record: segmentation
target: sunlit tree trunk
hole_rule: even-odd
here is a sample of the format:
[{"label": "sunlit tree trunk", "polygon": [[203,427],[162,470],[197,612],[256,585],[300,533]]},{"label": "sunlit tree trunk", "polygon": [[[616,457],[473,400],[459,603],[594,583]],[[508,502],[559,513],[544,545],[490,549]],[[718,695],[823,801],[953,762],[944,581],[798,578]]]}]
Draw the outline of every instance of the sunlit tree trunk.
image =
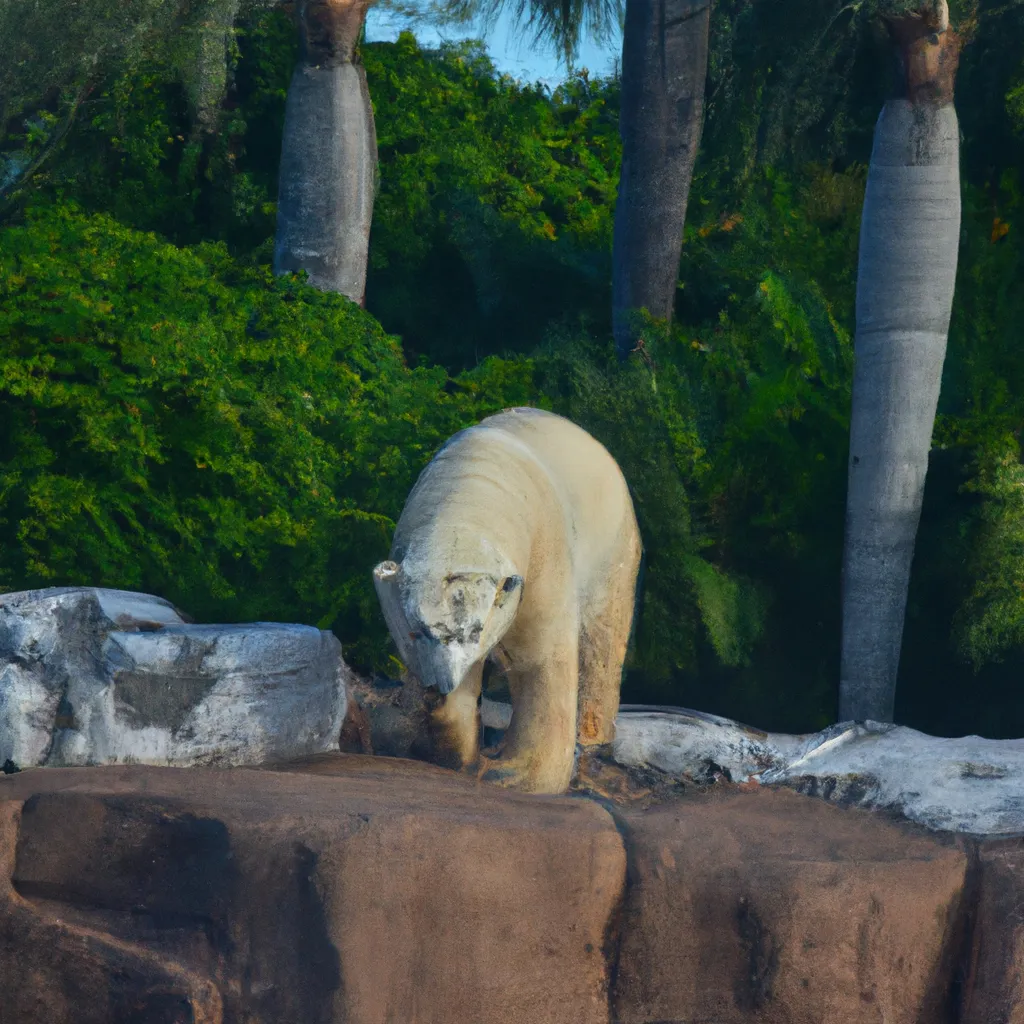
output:
[{"label": "sunlit tree trunk", "polygon": [[702,127],[704,91],[707,65],[710,0],[627,0],[623,42],[620,127],[622,142],[622,163],[614,225],[613,258],[613,328],[618,354],[624,358],[635,346],[631,331],[631,313],[642,308],[658,319],[670,320],[673,312],[688,195]]},{"label": "sunlit tree trunk", "polygon": [[300,59],[288,90],[282,148],[273,272],[279,274],[305,269],[311,284],[322,290],[339,292],[362,305],[364,301],[368,247],[374,197],[377,156],[375,130],[365,71],[356,54],[356,46],[371,0],[298,0],[295,10],[301,41]]},{"label": "sunlit tree trunk", "polygon": [[843,581],[843,614],[839,720],[892,721],[910,569],[921,508],[952,305],[960,230],[959,129],[952,96],[961,40],[949,26],[946,0],[941,1],[890,23],[891,34],[901,53],[903,94],[886,103],[876,124],[861,225],[856,307],[856,334]]}]

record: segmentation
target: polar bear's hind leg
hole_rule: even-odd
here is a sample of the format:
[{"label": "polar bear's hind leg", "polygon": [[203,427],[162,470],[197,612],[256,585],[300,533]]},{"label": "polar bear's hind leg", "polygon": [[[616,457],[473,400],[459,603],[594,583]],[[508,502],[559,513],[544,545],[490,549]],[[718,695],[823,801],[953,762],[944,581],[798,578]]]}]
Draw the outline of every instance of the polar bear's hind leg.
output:
[{"label": "polar bear's hind leg", "polygon": [[639,538],[629,544],[609,573],[606,587],[593,598],[581,613],[579,687],[577,741],[582,747],[608,744],[613,740],[615,719],[618,712],[623,667],[631,630],[636,596],[636,581],[640,558]]}]

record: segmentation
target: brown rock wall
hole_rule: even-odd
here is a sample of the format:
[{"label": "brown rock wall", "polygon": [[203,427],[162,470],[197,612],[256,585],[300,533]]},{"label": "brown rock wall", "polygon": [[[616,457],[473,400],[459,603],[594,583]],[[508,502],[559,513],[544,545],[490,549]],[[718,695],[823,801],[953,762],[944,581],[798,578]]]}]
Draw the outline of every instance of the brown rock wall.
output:
[{"label": "brown rock wall", "polygon": [[1024,839],[982,843],[933,834],[874,812],[837,807],[790,791],[728,786],[652,795],[654,806],[515,794],[418,762],[354,755],[323,755],[268,771],[151,768],[42,769],[0,779],[0,1024],[227,1024],[610,1024],[1024,1024]]},{"label": "brown rock wall", "polygon": [[6,871],[0,884],[0,1022],[152,1022],[171,1021],[401,1024],[511,1024],[604,1024],[609,1014],[603,943],[608,920],[621,898],[626,862],[621,840],[608,814],[591,801],[518,797],[432,770],[353,757],[341,776],[270,772],[119,768],[26,772],[3,782]]},{"label": "brown rock wall", "polygon": [[972,908],[970,957],[966,966],[962,1020],[964,1024],[1024,1024],[1024,839],[1007,839],[982,844],[977,860],[976,902]]},{"label": "brown rock wall", "polygon": [[946,972],[958,937],[958,923],[969,860],[961,845],[860,810],[844,810],[785,791],[730,789],[640,812],[625,810],[621,815],[631,861],[614,998],[615,1019],[623,1024],[680,1021],[846,1024],[939,1022],[947,996]]}]

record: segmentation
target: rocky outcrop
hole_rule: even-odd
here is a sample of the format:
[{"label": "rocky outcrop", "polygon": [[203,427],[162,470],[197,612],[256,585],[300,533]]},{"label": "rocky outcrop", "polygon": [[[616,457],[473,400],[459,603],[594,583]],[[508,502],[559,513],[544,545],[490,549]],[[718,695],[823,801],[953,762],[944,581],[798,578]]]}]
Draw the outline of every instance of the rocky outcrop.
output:
[{"label": "rocky outcrop", "polygon": [[974,899],[969,920],[972,938],[970,962],[965,973],[961,1019],[966,1024],[1024,1024],[1024,839],[1015,839],[982,843],[978,853]]},{"label": "rocky outcrop", "polygon": [[306,626],[271,623],[200,625],[188,623],[170,603],[149,595],[95,588],[55,588],[0,595],[0,764],[16,767],[141,763],[183,766],[205,764],[256,764],[335,749],[346,707],[346,669],[337,639],[330,633]]},{"label": "rocky outcrop", "polygon": [[607,813],[590,801],[533,799],[472,783],[437,768],[403,761],[341,756],[304,765],[301,773],[120,767],[22,772],[0,781],[0,1023],[247,1022],[251,1024],[386,1024],[597,1024],[608,1019],[606,932],[622,897],[627,863],[622,841]]},{"label": "rocky outcrop", "polygon": [[632,882],[626,902],[613,1017],[622,1024],[683,1020],[766,1024],[825,1021],[847,1024],[941,1022],[963,951],[952,949],[961,941],[969,856],[962,843],[894,825],[868,813],[843,811],[789,792],[742,793],[732,787],[642,812],[626,811],[621,818],[632,848]]},{"label": "rocky outcrop", "polygon": [[[908,728],[874,722],[837,724],[812,735],[792,735],[764,732],[721,717],[687,708],[621,705],[613,743],[604,750],[600,766],[591,757],[587,773],[613,777],[616,765],[630,777],[611,778],[614,790],[637,795],[646,790],[668,792],[682,784],[747,783],[786,788],[844,806],[860,806],[893,812],[934,830],[983,836],[1024,834],[1024,740],[991,740],[975,736],[951,738],[933,737]],[[352,678],[353,700],[366,712],[368,743],[374,753],[396,756],[428,757],[423,691],[411,678],[402,683],[381,678],[372,681]],[[498,742],[511,717],[511,705],[484,697],[480,703],[485,745]],[[596,778],[581,779],[577,772],[576,787],[613,796]],[[344,749],[366,750],[352,743]]]},{"label": "rocky outcrop", "polygon": [[676,778],[746,782],[785,787],[843,805],[870,807],[894,812],[934,830],[985,836],[1024,834],[1024,740],[992,740],[974,736],[947,738],[930,736],[909,728],[880,723],[843,723],[814,734],[801,736],[766,733],[717,716],[680,708],[647,708],[625,705],[619,714],[612,754],[617,763],[633,768],[652,768]]},{"label": "rocky outcrop", "polygon": [[1021,1020],[1020,976],[1024,967],[1024,842],[939,834],[870,810],[836,806],[789,791],[749,785],[691,786],[651,807],[515,794],[419,762],[349,755],[318,755],[276,770],[171,770],[141,766],[29,771],[0,779],[0,1023],[333,1022],[340,1024],[642,1024],[698,1021],[803,1024],[1014,1024]]},{"label": "rocky outcrop", "polygon": [[[530,797],[403,757],[429,753],[423,692],[414,681],[359,680],[345,668],[336,639],[316,629],[272,624],[196,627],[158,597],[69,587],[0,597],[0,761],[11,774],[0,777],[0,1024],[272,1024],[674,1024],[699,1021],[744,1024],[1024,1024],[1024,743],[973,738],[943,739],[876,723],[839,725],[812,736],[777,736],[686,709],[622,707],[614,745],[580,755],[572,797]],[[141,760],[222,766],[184,771],[138,765],[13,771],[21,765]],[[483,698],[484,742],[495,742],[509,725],[509,706]],[[342,746],[391,758],[329,753]],[[347,680],[355,697],[344,725]]]}]

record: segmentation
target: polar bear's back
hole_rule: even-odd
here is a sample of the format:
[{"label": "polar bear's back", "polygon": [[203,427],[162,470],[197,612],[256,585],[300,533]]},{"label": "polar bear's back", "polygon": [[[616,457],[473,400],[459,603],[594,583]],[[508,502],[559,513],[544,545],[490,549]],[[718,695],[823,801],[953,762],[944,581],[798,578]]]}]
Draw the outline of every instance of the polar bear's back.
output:
[{"label": "polar bear's back", "polygon": [[604,560],[603,555],[618,551],[626,535],[636,534],[637,528],[628,487],[619,466],[604,446],[583,429],[569,420],[547,411],[526,407],[507,410],[482,421],[473,431],[500,431],[528,449],[543,470],[546,481],[556,493],[566,516],[568,536],[579,546],[583,562],[591,561],[595,570]]},{"label": "polar bear's back", "polygon": [[521,407],[507,410],[482,420],[472,431],[498,430],[509,435],[526,447],[548,472],[553,482],[564,494],[567,505],[579,511],[595,508],[629,494],[619,466],[601,443],[572,421],[547,411],[530,407]]},{"label": "polar bear's back", "polygon": [[639,535],[628,487],[615,460],[599,442],[569,420],[541,410],[520,407],[492,416],[450,438],[422,473],[408,499],[398,523],[392,548],[392,560],[408,563],[408,573],[426,573],[433,566],[483,569],[497,558],[501,572],[522,571],[526,564],[548,566],[547,572],[563,572],[553,567],[568,557],[574,584],[583,594],[631,549],[639,550]]}]

